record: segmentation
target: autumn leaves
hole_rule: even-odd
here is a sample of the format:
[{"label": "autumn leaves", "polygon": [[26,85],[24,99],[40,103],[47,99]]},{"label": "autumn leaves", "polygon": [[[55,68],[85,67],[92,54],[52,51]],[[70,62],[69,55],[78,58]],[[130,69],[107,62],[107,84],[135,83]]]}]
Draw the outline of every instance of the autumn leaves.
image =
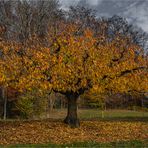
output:
[{"label": "autumn leaves", "polygon": [[[0,62],[0,79],[1,85],[9,86],[14,87],[22,91],[26,89],[30,90],[34,87],[38,87],[42,89],[47,89],[51,90],[53,88],[58,91],[62,91],[64,92],[69,91],[76,92],[80,89],[87,88],[90,82],[93,86],[91,87],[102,92],[106,90],[106,88],[116,91],[126,92],[134,88],[134,89],[146,91],[148,89],[146,85],[147,77],[147,72],[142,69],[132,70],[140,66],[147,67],[147,60],[144,56],[143,49],[131,42],[129,38],[118,36],[110,42],[104,42],[104,44],[98,44],[99,40],[99,35],[95,35],[95,33],[89,29],[87,29],[80,34],[76,34],[78,28],[76,25],[68,24],[65,28],[66,31],[61,33],[57,36],[55,41],[50,48],[40,43],[36,37],[32,45],[27,44],[27,47],[21,44],[15,43],[12,41],[1,41],[0,44],[1,55]],[[120,74],[127,70],[131,72],[120,77]],[[139,54],[136,53],[138,49]],[[51,51],[58,50],[55,52]]]}]

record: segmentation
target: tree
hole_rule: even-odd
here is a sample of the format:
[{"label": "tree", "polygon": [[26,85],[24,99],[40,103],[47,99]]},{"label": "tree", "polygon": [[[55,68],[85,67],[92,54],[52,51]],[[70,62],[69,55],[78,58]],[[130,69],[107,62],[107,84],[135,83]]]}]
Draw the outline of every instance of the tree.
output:
[{"label": "tree", "polygon": [[[130,37],[117,34],[115,38],[111,41],[106,43],[107,44],[98,45],[98,38],[94,36],[93,30],[86,29],[83,34],[76,34],[77,30],[78,29],[76,25],[67,25],[64,32],[63,32],[57,37],[57,41],[52,48],[56,48],[55,52],[51,54],[49,62],[51,66],[50,67],[47,75],[49,83],[52,85],[52,89],[56,92],[60,92],[66,96],[68,104],[68,112],[67,116],[64,121],[68,124],[75,127],[79,127],[79,120],[77,116],[77,101],[80,95],[81,95],[86,91],[90,89],[95,92],[104,93],[109,91],[116,92],[125,92],[127,93],[131,91],[147,91],[147,85],[146,87],[147,77],[147,59],[144,55],[143,49],[139,46],[135,44],[131,41]],[[140,54],[137,55],[137,50]]]},{"label": "tree", "polygon": [[49,1],[43,0],[34,1],[28,0],[19,0],[15,1],[7,0],[4,0],[0,1],[0,10],[1,8],[0,15],[0,26],[4,26],[2,27],[6,29],[4,35],[6,39],[16,40],[22,42],[22,43],[26,40],[30,38],[35,34],[36,35],[42,37],[42,38],[47,36],[48,31],[48,27],[49,25],[53,27],[54,29],[54,23],[58,20],[63,17],[63,13],[59,8],[59,4],[58,0],[47,0]]},{"label": "tree", "polygon": [[[13,84],[12,82],[14,82],[14,84],[17,80],[17,75],[19,71],[19,67],[17,66],[20,64],[18,64],[20,60],[15,54],[16,53],[11,50],[14,50],[10,47],[13,47],[13,44],[11,44],[5,41],[1,41],[0,44],[0,85],[2,89],[2,95],[4,102],[4,119],[6,119],[7,113],[7,88]],[[15,48],[17,49],[16,45]]]},{"label": "tree", "polygon": [[79,29],[85,30],[84,29],[89,27],[91,28],[94,28],[94,25],[96,21],[96,18],[95,11],[89,8],[85,7],[83,7],[78,5],[76,6],[72,6],[69,8],[67,20],[72,23],[77,23],[75,24],[79,25]]},{"label": "tree", "polygon": [[47,56],[44,58],[39,50],[37,53],[36,51],[33,47],[31,48],[26,48],[26,45],[11,41],[2,40],[0,43],[0,87],[1,85],[3,91],[4,109],[4,119],[6,118],[7,98],[7,93],[6,95],[7,90],[9,87],[14,89],[23,94],[24,93],[28,91],[32,91],[33,89],[38,88],[38,90],[42,90],[42,91],[46,90],[47,86],[45,81],[41,80],[43,79],[42,70],[48,66],[45,61],[47,61],[45,58],[48,58],[49,53],[47,49],[46,52],[42,51]]},{"label": "tree", "polygon": [[109,38],[114,38],[115,35],[116,37],[116,33],[119,33],[125,36],[130,36],[131,40],[131,42],[132,42],[146,49],[147,47],[148,49],[147,45],[148,39],[148,34],[145,32],[140,28],[131,24],[130,25],[126,19],[116,15],[114,15],[114,16],[108,19],[107,18],[108,26],[109,26],[108,29]]},{"label": "tree", "polygon": [[81,6],[81,4],[79,4],[75,6],[71,6],[69,9],[67,18],[69,22],[74,23],[76,23],[79,27],[77,32],[80,34],[87,28],[88,28],[92,29],[95,33],[95,36],[99,36],[97,37],[101,39],[99,40],[98,38],[98,44],[106,44],[106,42],[110,42],[112,40],[119,34],[125,37],[126,38],[127,36],[131,38],[130,42],[132,42],[136,44],[145,49],[145,52],[148,48],[147,44],[148,40],[148,34],[142,30],[142,29],[135,25],[130,24],[126,19],[117,15],[113,15],[115,16],[108,18],[102,18],[104,17],[98,18],[97,19],[95,11],[86,6]]},{"label": "tree", "polygon": [[[95,92],[104,94],[108,92],[121,92],[128,93],[132,91],[147,92],[148,88],[146,84],[148,75],[147,71],[148,61],[143,49],[131,40],[131,36],[126,36],[117,32],[112,40],[109,41],[103,40],[104,44],[100,44],[102,37],[102,33],[100,38],[95,32],[88,27],[79,34],[79,25],[75,24],[60,22],[60,30],[55,35],[53,40],[49,39],[52,43],[49,48],[39,42],[38,38],[32,38],[26,42],[26,45],[10,41],[1,41],[0,44],[1,53],[0,64],[0,84],[7,87],[10,86],[18,90],[23,92],[37,87],[42,90],[44,89],[60,93],[66,96],[68,104],[68,109],[67,116],[64,121],[72,127],[77,127],[80,125],[77,113],[77,100],[85,91],[90,90]],[[51,30],[48,36],[53,35]],[[107,34],[103,37],[106,38]]]},{"label": "tree", "polygon": [[52,91],[49,96],[49,104],[50,112],[52,112],[56,99],[56,93],[55,93]]}]

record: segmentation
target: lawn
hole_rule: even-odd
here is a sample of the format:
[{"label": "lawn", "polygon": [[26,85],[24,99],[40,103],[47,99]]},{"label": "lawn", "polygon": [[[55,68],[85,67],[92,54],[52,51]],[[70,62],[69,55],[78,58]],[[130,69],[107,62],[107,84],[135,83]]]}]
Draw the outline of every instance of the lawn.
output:
[{"label": "lawn", "polygon": [[[103,111],[103,112],[98,109],[78,109],[78,114],[80,119],[84,120],[95,119],[102,119],[104,118],[106,120],[107,119],[111,120],[109,119],[135,119],[139,120],[141,119],[148,120],[148,112],[140,111],[124,110],[109,110]],[[56,109],[56,110],[54,109],[50,114],[49,112],[48,118],[55,119],[63,119],[66,115],[67,110],[65,109]],[[102,112],[104,117],[102,118]]]},{"label": "lawn", "polygon": [[65,116],[67,110],[56,110],[49,114],[49,119],[35,120],[17,120],[0,121],[0,144],[4,146],[11,147],[139,147],[148,147],[148,112],[140,112],[120,110],[105,111],[103,120],[101,117],[101,113],[97,110],[79,110],[80,120],[81,118],[81,124],[80,128],[74,128],[76,129],[71,128],[63,123],[61,119]]},{"label": "lawn", "polygon": [[[80,109],[80,118],[85,119],[99,118],[99,119],[101,118],[110,119],[114,118],[112,119],[120,119],[118,118],[122,119],[126,118],[133,119],[148,118],[148,112],[143,112],[127,110],[108,110],[101,112],[103,111],[93,110],[87,110],[81,111]],[[102,115],[103,113],[103,117]]]}]

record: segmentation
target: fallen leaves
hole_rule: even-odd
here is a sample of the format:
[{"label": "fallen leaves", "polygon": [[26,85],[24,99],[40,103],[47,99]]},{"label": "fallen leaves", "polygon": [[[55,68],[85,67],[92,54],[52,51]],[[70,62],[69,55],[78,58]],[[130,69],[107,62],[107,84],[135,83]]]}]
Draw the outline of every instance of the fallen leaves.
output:
[{"label": "fallen leaves", "polygon": [[43,121],[26,121],[4,122],[0,122],[0,144],[4,145],[13,144],[31,144],[52,143],[60,144],[69,143],[86,141],[105,142],[127,141],[132,140],[143,140],[148,139],[148,126],[147,122],[138,122],[116,121],[83,121],[80,128],[71,128],[61,122],[57,121],[49,121],[45,120]]}]

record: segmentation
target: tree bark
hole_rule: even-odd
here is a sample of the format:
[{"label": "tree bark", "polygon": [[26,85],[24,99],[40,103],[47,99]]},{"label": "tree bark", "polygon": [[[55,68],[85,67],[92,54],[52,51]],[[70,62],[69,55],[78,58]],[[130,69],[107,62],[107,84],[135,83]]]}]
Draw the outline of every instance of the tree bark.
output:
[{"label": "tree bark", "polygon": [[64,121],[64,122],[72,127],[79,127],[80,125],[80,124],[77,114],[77,105],[78,95],[72,94],[68,94],[70,95],[67,95],[68,106],[67,115]]},{"label": "tree bark", "polygon": [[7,114],[7,99],[6,88],[4,86],[2,89],[2,95],[4,102],[4,110],[3,119],[6,120]]},{"label": "tree bark", "polygon": [[49,96],[49,106],[50,104],[49,109],[51,113],[53,111],[54,103],[55,105],[56,96],[55,92],[51,92],[51,94]]}]

